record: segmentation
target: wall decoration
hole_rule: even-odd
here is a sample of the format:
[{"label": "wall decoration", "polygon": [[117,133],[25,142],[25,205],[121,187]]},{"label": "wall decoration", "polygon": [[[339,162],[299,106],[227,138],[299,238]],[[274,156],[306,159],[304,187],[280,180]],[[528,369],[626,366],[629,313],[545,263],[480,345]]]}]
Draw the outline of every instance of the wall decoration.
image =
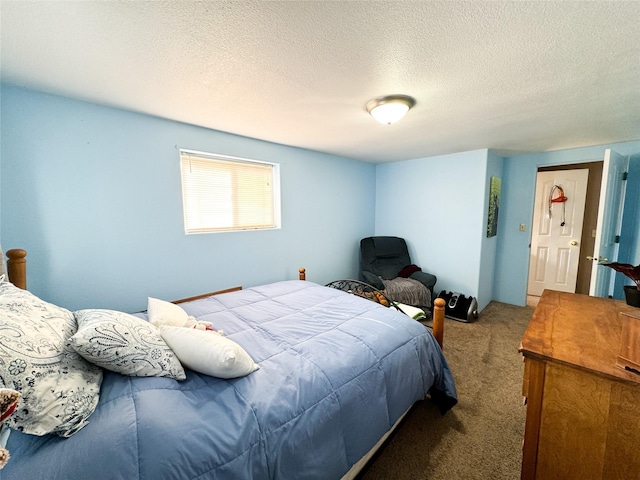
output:
[{"label": "wall decoration", "polygon": [[501,179],[497,177],[491,177],[490,181],[488,214],[487,233],[487,237],[494,237],[497,233],[498,217],[501,187]]}]

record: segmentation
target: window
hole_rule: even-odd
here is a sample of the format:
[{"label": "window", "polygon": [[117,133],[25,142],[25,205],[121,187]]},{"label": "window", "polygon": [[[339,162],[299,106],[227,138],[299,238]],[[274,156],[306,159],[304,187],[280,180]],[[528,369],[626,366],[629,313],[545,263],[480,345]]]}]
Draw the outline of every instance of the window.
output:
[{"label": "window", "polygon": [[279,164],[269,163],[184,150],[180,150],[180,155],[185,233],[196,233],[239,230],[280,228]]}]

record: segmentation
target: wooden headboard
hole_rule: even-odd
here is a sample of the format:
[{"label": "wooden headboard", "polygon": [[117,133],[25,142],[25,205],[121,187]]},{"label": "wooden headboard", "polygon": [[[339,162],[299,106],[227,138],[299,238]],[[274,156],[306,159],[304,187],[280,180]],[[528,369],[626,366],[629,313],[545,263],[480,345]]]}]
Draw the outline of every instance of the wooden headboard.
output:
[{"label": "wooden headboard", "polygon": [[[26,289],[26,258],[27,252],[22,249],[12,249],[7,252],[7,268],[9,280],[16,286],[22,289]],[[434,299],[433,324],[433,334],[442,349],[443,346],[445,301],[440,298]],[[226,291],[232,291],[241,289],[241,287],[234,287],[221,292],[214,292],[207,294],[176,301],[175,303],[179,303],[196,299],[218,293],[222,293]],[[304,268],[299,268],[299,280],[306,280],[306,272]]]},{"label": "wooden headboard", "polygon": [[13,249],[6,252],[7,258],[7,269],[8,279],[16,286],[22,289],[26,289],[27,286],[26,281],[26,258],[27,252],[22,249]]}]

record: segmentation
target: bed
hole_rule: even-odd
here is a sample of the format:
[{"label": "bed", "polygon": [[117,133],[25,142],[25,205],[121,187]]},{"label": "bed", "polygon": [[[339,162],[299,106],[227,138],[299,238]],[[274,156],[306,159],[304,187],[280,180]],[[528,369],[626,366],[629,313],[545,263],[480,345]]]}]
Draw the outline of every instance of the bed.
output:
[{"label": "bed", "polygon": [[[160,330],[220,338],[233,343],[248,359],[241,376],[221,378],[184,367],[184,380],[165,376],[135,376],[117,373],[87,362],[85,376],[99,385],[82,404],[90,410],[90,414],[67,429],[41,435],[29,434],[12,427],[6,446],[12,457],[0,474],[0,479],[210,479],[329,479],[352,478],[415,402],[429,396],[445,414],[458,401],[453,378],[440,346],[429,329],[399,311],[346,292],[299,279],[197,297],[174,305],[204,329],[161,326]],[[0,285],[0,308],[7,308],[11,296],[36,302],[40,300],[6,282]],[[84,329],[87,312],[70,313],[77,325],[73,339]],[[0,345],[6,358],[7,326],[0,321]],[[183,346],[174,345],[179,358],[202,350]],[[152,309],[132,316],[148,325]],[[223,336],[206,330],[224,329]],[[3,378],[6,387],[12,388],[8,378]]]}]

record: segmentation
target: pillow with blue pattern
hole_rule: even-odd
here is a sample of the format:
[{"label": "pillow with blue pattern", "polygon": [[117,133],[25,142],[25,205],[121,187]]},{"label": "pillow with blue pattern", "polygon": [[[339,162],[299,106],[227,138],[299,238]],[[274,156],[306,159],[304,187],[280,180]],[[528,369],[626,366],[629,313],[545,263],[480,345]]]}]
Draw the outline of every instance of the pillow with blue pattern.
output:
[{"label": "pillow with blue pattern", "polygon": [[75,351],[88,361],[105,369],[129,376],[160,376],[183,380],[187,377],[179,360],[163,339],[156,327],[147,321],[123,312],[100,309],[86,309],[74,312],[79,327],[77,333],[71,337],[70,342]]},{"label": "pillow with blue pattern", "polygon": [[74,351],[69,340],[75,334],[77,327],[73,314],[68,310],[44,301],[27,291],[18,288],[8,282],[0,282],[0,385],[20,392],[21,398],[16,410],[5,422],[9,427],[32,435],[43,435],[54,433],[64,437],[71,436],[86,425],[98,402],[103,373],[101,369],[89,363]]}]

